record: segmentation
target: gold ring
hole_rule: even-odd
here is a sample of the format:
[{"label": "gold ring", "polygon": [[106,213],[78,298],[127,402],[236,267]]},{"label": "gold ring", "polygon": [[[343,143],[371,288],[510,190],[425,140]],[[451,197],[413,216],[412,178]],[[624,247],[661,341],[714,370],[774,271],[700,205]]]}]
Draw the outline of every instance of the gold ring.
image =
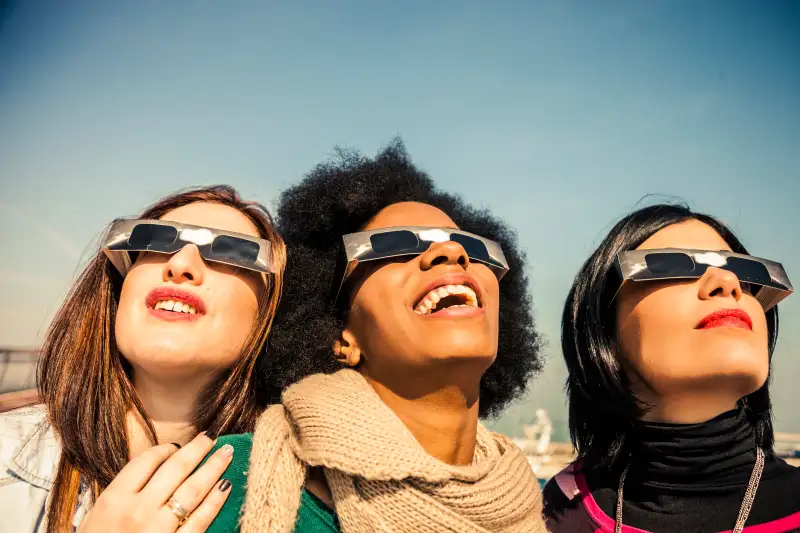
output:
[{"label": "gold ring", "polygon": [[169,500],[166,505],[175,516],[178,520],[180,526],[184,524],[190,515],[190,512],[185,509],[173,496]]}]

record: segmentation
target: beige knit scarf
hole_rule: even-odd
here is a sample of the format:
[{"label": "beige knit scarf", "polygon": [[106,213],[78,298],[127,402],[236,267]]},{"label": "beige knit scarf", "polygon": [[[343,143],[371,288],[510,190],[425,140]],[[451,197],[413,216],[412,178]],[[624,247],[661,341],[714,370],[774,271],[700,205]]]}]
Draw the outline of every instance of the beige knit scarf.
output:
[{"label": "beige knit scarf", "polygon": [[255,431],[242,524],[242,533],[288,533],[293,530],[308,466],[322,466],[335,503],[335,507],[343,533],[531,533],[546,532],[542,517],[542,499],[538,482],[522,452],[507,437],[492,433],[479,424],[473,464],[462,466],[449,465],[427,454],[406,427],[380,399],[364,378],[354,370],[342,370],[332,375],[313,375],[288,388],[282,396],[283,404],[270,407],[259,419]]}]

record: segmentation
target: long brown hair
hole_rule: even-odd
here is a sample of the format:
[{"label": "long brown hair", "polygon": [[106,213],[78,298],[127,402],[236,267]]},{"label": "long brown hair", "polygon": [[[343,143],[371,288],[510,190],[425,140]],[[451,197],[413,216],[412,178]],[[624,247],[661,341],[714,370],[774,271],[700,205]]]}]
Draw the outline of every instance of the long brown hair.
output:
[{"label": "long brown hair", "polygon": [[[49,420],[59,437],[62,450],[47,516],[49,533],[70,532],[81,484],[88,485],[94,499],[109,484],[130,459],[126,415],[133,408],[145,422],[152,444],[156,443],[155,429],[133,387],[130,366],[117,349],[114,334],[114,325],[123,279],[100,250],[81,274],[52,322],[45,339],[38,371],[38,386]],[[265,276],[266,288],[259,297],[259,316],[237,362],[215,381],[197,401],[193,424],[197,431],[207,431],[211,434],[252,432],[257,417],[266,404],[264,394],[260,393],[254,368],[260,357],[279,301],[286,256],[283,240],[274,228],[272,217],[262,204],[243,201],[232,187],[221,185],[189,190],[166,197],[144,211],[139,218],[157,219],[178,207],[197,202],[218,203],[237,209],[255,224],[263,238],[271,242],[274,274]]]}]

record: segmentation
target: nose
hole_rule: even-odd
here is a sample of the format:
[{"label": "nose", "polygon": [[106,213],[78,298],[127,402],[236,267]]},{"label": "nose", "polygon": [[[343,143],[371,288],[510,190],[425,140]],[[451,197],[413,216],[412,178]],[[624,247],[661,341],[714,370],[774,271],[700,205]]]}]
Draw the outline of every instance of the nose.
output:
[{"label": "nose", "polygon": [[431,244],[428,250],[421,255],[421,270],[429,270],[435,266],[442,264],[447,265],[459,265],[465,269],[469,264],[469,259],[467,254],[462,245],[453,241],[448,241],[444,242]]},{"label": "nose", "polygon": [[737,302],[741,299],[743,292],[740,281],[736,275],[729,271],[714,267],[709,267],[699,281],[699,291],[698,295],[701,300],[706,300],[717,297],[733,297]]},{"label": "nose", "polygon": [[170,281],[176,283],[188,283],[194,285],[201,285],[203,281],[206,268],[204,262],[197,246],[193,244],[188,244],[174,254],[170,256],[169,260],[164,264],[162,277],[164,281]]}]

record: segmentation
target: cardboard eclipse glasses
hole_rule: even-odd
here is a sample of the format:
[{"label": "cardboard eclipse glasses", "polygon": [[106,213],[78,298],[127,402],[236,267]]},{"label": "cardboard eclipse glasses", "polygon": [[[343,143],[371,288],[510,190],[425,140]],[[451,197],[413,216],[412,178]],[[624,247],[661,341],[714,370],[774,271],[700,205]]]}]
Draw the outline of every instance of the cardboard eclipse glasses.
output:
[{"label": "cardboard eclipse glasses", "polygon": [[333,300],[338,300],[344,286],[359,264],[405,256],[419,255],[427,251],[433,243],[452,241],[462,245],[470,260],[483,264],[490,268],[499,280],[508,272],[509,266],[499,243],[471,233],[451,228],[401,226],[367,231],[343,235],[344,254],[346,263],[340,284]]},{"label": "cardboard eclipse glasses", "polygon": [[122,276],[126,276],[132,265],[131,252],[152,252],[170,254],[178,252],[187,244],[194,244],[198,247],[200,254],[205,260],[224,264],[263,273],[274,272],[271,260],[271,245],[267,240],[247,235],[211,228],[161,220],[133,219],[117,219],[112,224],[103,239],[101,246],[103,251]]},{"label": "cardboard eclipse glasses", "polygon": [[736,275],[740,282],[751,286],[753,295],[767,312],[794,291],[783,266],[779,263],[764,259],[728,251],[718,251],[683,249],[651,249],[625,251],[618,254],[615,263],[616,272],[620,279],[620,289],[625,282],[634,282],[677,279],[699,279],[709,267],[716,267],[731,272]]}]

